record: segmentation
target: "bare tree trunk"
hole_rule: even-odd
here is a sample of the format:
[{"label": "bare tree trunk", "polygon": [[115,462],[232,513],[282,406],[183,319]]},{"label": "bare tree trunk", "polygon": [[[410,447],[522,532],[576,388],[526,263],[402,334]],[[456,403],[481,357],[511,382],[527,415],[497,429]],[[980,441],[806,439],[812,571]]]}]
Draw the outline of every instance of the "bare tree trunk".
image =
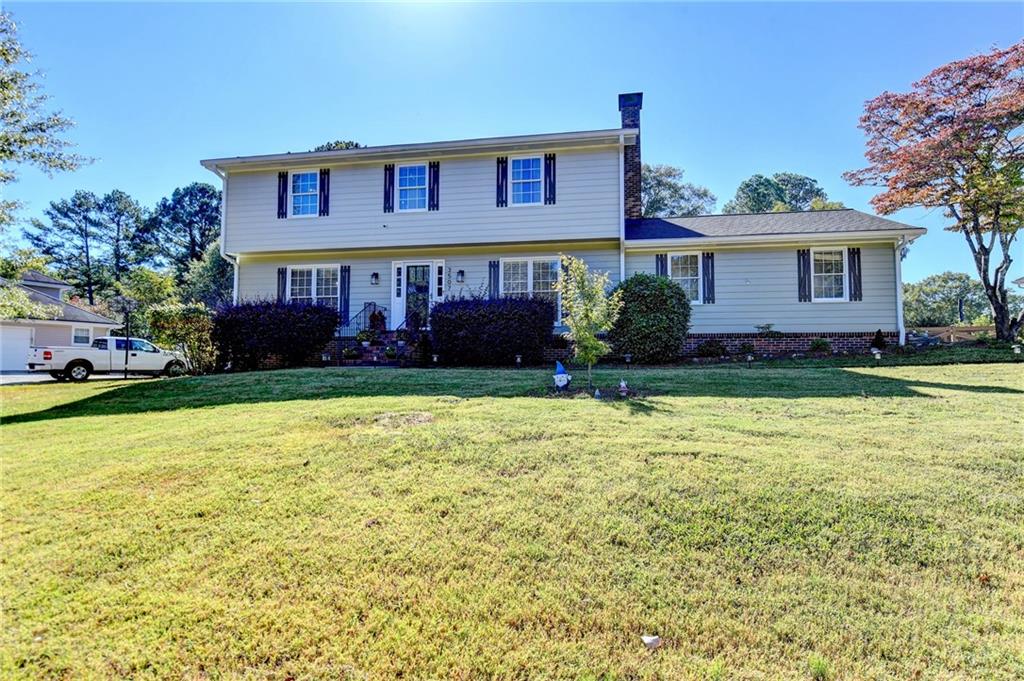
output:
[{"label": "bare tree trunk", "polygon": [[[1013,341],[1020,332],[1024,318],[1024,311],[1016,316],[1011,313],[1009,306],[1009,296],[1004,282],[1011,263],[1010,247],[1015,237],[1015,232],[1003,229],[998,210],[987,229],[989,237],[987,245],[984,238],[986,230],[978,213],[971,210],[973,214],[971,219],[962,221],[962,230],[972,253],[981,282],[983,286],[991,308],[997,339],[1005,341]],[[994,271],[994,276],[990,276],[991,257],[997,238],[1002,256]]]}]

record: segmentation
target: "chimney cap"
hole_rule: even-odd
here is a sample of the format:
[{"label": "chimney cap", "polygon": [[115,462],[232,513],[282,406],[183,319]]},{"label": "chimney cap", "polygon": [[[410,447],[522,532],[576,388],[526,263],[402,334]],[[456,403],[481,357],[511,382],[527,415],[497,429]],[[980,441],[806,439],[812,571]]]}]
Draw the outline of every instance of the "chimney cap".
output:
[{"label": "chimney cap", "polygon": [[618,95],[619,109],[621,111],[626,108],[642,108],[643,92],[636,92],[634,93],[626,93]]}]

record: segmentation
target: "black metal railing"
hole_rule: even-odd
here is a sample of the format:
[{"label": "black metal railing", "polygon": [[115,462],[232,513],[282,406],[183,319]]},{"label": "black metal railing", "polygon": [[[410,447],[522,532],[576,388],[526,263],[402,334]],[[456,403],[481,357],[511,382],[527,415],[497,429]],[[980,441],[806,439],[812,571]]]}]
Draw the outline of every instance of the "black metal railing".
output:
[{"label": "black metal railing", "polygon": [[378,313],[385,317],[388,309],[373,302],[368,302],[362,308],[339,326],[338,331],[338,337],[353,337],[361,331],[371,327],[371,318]]}]

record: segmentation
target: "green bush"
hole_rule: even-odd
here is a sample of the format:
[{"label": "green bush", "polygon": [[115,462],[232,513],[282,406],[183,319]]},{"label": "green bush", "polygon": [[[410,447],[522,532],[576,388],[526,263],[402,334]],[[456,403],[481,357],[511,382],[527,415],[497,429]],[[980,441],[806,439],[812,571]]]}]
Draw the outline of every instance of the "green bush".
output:
[{"label": "green bush", "polygon": [[810,342],[809,349],[810,352],[831,352],[831,344],[829,340],[824,338],[815,338]]},{"label": "green bush", "polygon": [[211,372],[215,365],[216,353],[212,338],[214,322],[211,313],[203,303],[166,303],[150,307],[146,313],[148,325],[153,338],[159,345],[180,350],[185,356],[189,371],[194,374],[203,374]]},{"label": "green bush", "polygon": [[721,357],[729,354],[727,348],[723,342],[716,340],[708,340],[700,344],[696,349],[697,356],[702,357]]},{"label": "green bush", "polygon": [[743,342],[739,347],[739,352],[742,354],[753,354],[756,352],[756,348],[754,344],[750,342]]},{"label": "green bush", "polygon": [[622,305],[616,322],[609,333],[609,340],[617,355],[631,354],[635,363],[661,363],[674,361],[679,357],[689,327],[691,308],[686,292],[677,284],[666,278],[645,274],[637,274],[622,282],[617,288],[622,297]]}]

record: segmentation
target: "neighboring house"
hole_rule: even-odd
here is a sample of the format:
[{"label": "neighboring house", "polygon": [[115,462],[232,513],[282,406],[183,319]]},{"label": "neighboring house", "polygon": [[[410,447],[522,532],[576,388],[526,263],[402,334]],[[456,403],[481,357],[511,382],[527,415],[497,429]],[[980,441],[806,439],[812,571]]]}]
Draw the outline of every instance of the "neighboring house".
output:
[{"label": "neighboring house", "polygon": [[235,300],[304,300],[337,306],[351,326],[368,305],[386,309],[389,329],[400,327],[411,311],[426,313],[432,303],[450,296],[555,295],[560,252],[582,257],[592,269],[607,271],[614,282],[640,271],[672,277],[689,292],[694,307],[690,346],[711,337],[736,345],[756,336],[755,326],[769,324],[782,335],[771,341],[783,349],[802,349],[812,337],[832,337],[834,348],[864,348],[878,328],[894,340],[903,336],[900,265],[906,245],[926,231],[853,210],[651,219],[641,217],[640,94],[620,94],[621,127],[600,130],[202,160],[224,182],[221,250],[235,265]]},{"label": "neighboring house", "polygon": [[11,283],[24,291],[33,302],[58,308],[58,315],[51,319],[12,319],[0,320],[0,371],[25,371],[27,355],[31,346],[42,345],[70,346],[75,345],[89,346],[95,337],[109,335],[110,331],[122,327],[121,323],[78,307],[63,300],[63,295],[71,288],[68,284],[38,272],[28,270],[19,281]]}]

